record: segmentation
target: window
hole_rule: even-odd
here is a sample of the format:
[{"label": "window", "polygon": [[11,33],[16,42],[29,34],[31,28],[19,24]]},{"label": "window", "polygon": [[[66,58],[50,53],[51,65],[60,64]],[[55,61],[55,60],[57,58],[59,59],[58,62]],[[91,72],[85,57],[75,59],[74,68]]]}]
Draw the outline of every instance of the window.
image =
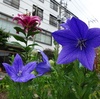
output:
[{"label": "window", "polygon": [[33,10],[32,14],[33,16],[37,15],[38,16],[42,19],[43,19],[43,10],[40,8],[34,5],[33,6]]},{"label": "window", "polygon": [[50,1],[50,8],[51,8],[56,11],[58,11],[58,5],[55,1],[51,0]]},{"label": "window", "polygon": [[52,37],[50,32],[43,30],[42,33],[36,34],[36,36],[35,41],[49,45],[52,45]]},{"label": "window", "polygon": [[56,27],[57,27],[57,18],[50,14],[49,21],[50,24]]},{"label": "window", "polygon": [[[17,26],[19,27],[18,23],[17,25],[15,21],[13,21],[13,18],[5,14],[1,13],[0,14],[0,28],[4,29],[5,31],[11,33],[12,34],[16,34],[16,30],[13,28]],[[19,33],[21,37],[22,35],[23,37],[25,36],[21,33]]]},{"label": "window", "polygon": [[41,1],[43,4],[44,2],[44,0],[38,0]]},{"label": "window", "polygon": [[19,9],[20,0],[3,0],[3,2],[16,8]]}]

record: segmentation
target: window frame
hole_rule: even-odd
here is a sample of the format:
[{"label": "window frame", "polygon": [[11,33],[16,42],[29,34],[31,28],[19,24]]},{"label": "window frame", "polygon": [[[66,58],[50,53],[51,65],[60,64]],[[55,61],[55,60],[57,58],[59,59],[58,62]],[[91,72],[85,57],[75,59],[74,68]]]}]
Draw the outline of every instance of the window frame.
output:
[{"label": "window frame", "polygon": [[[9,27],[12,23],[13,25],[13,27],[12,26],[13,32],[10,32],[12,31],[10,27],[10,31],[8,31],[7,28],[1,27],[0,28],[4,29],[5,31],[10,33],[12,35],[18,35],[16,33],[16,29],[15,31],[14,27],[18,26],[16,27],[21,27],[18,23],[17,25],[17,21],[13,21],[13,17],[1,12],[0,13],[0,21],[4,21],[8,23],[9,23]],[[21,33],[19,33],[19,37],[20,36],[24,38],[24,35]]]},{"label": "window frame", "polygon": [[[43,44],[52,46],[52,39],[51,32],[47,31],[43,29],[42,28],[42,32],[40,34],[50,37],[50,43],[48,43],[38,40],[35,39],[35,41]],[[36,37],[35,36],[35,38],[36,38]]]},{"label": "window frame", "polygon": [[50,8],[58,12],[58,6],[57,2],[56,2],[52,0],[50,0]]},{"label": "window frame", "polygon": [[[57,27],[58,24],[57,19],[56,17],[51,14],[49,16],[49,24],[53,26]],[[56,19],[56,23],[55,21]]]},{"label": "window frame", "polygon": [[16,3],[16,0],[3,0],[3,2],[15,8],[19,9],[20,4],[20,0],[18,0]]},{"label": "window frame", "polygon": [[44,3],[44,0],[38,0],[43,3]]},{"label": "window frame", "polygon": [[[43,9],[40,8],[35,5],[33,5],[33,7],[34,11],[32,11],[32,15],[35,16],[36,15],[40,17],[42,21],[43,19],[43,11],[44,13]],[[33,15],[33,13],[34,13],[34,14]]]}]

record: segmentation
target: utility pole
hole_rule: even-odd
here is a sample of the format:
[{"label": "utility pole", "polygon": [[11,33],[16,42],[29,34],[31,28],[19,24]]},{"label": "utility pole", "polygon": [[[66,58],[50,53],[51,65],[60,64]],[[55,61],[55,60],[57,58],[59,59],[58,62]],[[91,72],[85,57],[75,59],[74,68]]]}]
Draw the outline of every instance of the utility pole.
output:
[{"label": "utility pole", "polygon": [[61,18],[61,14],[62,4],[62,0],[60,0],[59,10],[59,14],[57,19],[58,21],[58,30],[60,30]]},{"label": "utility pole", "polygon": [[[61,12],[62,8],[62,0],[60,0],[59,9],[59,15],[57,16],[58,26],[58,30],[60,30],[60,25],[62,21],[61,16],[62,10]],[[60,47],[58,43],[55,41],[54,40],[55,48],[55,56],[57,59],[59,52],[59,47]]]},{"label": "utility pole", "polygon": [[[57,16],[58,26],[58,30],[62,29],[60,27],[61,22],[62,24],[62,19],[67,16],[67,1],[65,4],[64,0],[60,0],[59,7],[59,15]],[[56,48],[55,50],[56,58],[58,55],[60,46],[59,45],[55,40],[54,43]],[[64,14],[63,16],[62,14],[62,10]]]},{"label": "utility pole", "polygon": [[[57,19],[58,21],[58,30],[60,30],[60,24],[66,20],[66,18],[71,17],[68,15],[67,8],[67,0],[65,4],[65,0],[60,0],[59,7],[59,14]],[[69,1],[70,1],[71,0],[69,0]]]}]

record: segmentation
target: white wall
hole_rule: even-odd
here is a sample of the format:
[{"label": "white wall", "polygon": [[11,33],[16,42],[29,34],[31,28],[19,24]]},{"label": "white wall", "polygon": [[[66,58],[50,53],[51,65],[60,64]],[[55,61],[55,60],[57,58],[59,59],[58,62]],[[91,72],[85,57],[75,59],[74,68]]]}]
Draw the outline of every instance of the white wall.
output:
[{"label": "white wall", "polygon": [[[29,12],[32,12],[32,8],[33,4],[44,10],[44,13],[42,22],[40,26],[42,28],[50,32],[55,32],[53,31],[57,30],[57,28],[49,24],[49,14],[51,14],[55,16],[56,18],[58,15],[59,10],[58,12],[57,12],[50,8],[50,0],[44,0],[44,3],[43,3],[38,0],[20,0],[20,5],[19,9],[17,9],[7,4],[3,3],[3,0],[0,0],[0,12],[2,12],[10,16],[17,16],[18,13],[26,13],[26,9],[28,9]],[[52,46],[47,45],[43,44],[40,45],[43,46],[44,49],[47,48],[53,49],[54,48],[53,41],[52,42]],[[12,41],[16,39],[11,38],[8,40]],[[31,41],[30,42],[31,44]]]}]

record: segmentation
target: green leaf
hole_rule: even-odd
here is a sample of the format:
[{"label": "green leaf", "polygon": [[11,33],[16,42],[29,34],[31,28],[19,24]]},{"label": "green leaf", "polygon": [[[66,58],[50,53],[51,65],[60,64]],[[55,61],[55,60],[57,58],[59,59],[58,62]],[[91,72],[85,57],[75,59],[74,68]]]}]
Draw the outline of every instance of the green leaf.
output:
[{"label": "green leaf", "polygon": [[25,30],[19,27],[14,27],[14,29],[18,32],[20,32],[24,34],[25,35],[26,35],[25,31],[23,31]]},{"label": "green leaf", "polygon": [[35,46],[35,45],[39,46],[39,45],[35,43],[33,44],[27,45],[30,46]]},{"label": "green leaf", "polygon": [[67,96],[68,98],[69,99],[77,99],[77,96],[76,98],[75,93],[71,92],[69,92]]},{"label": "green leaf", "polygon": [[39,31],[34,31],[36,32],[30,31],[29,31],[27,36],[33,36],[39,33],[41,32]]},{"label": "green leaf", "polygon": [[35,44],[31,44],[27,46],[33,46],[31,47],[38,46],[39,46],[43,48],[43,47],[37,44],[37,43],[33,43]]},{"label": "green leaf", "polygon": [[17,46],[23,49],[24,51],[24,45],[23,47],[20,43],[12,41],[11,43],[6,43],[11,45],[14,46],[12,45]]},{"label": "green leaf", "polygon": [[26,48],[25,46],[25,51],[28,52],[32,49],[28,46]]},{"label": "green leaf", "polygon": [[26,44],[27,42],[23,39],[25,38],[15,35],[12,36],[17,40],[22,42]]}]

